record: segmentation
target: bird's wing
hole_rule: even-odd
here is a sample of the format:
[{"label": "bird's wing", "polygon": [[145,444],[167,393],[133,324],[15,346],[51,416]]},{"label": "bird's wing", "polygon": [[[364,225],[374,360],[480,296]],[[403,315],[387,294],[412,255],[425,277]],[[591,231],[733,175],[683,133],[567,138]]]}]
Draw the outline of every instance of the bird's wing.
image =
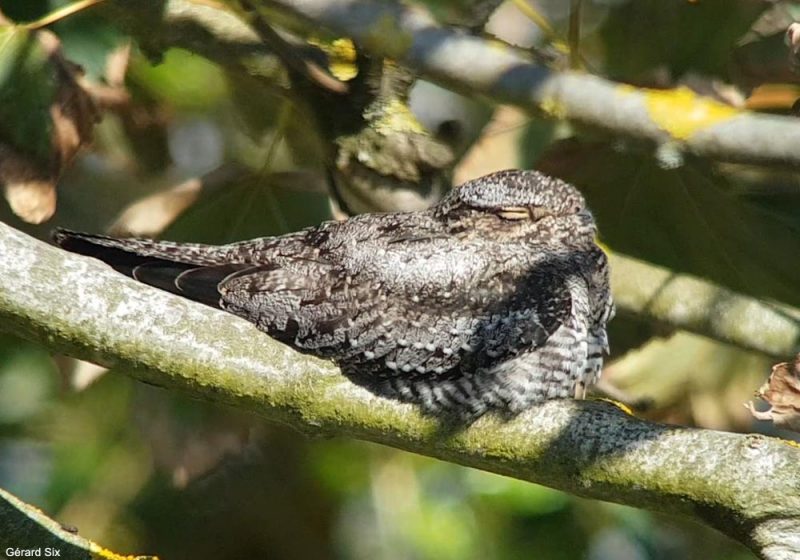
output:
[{"label": "bird's wing", "polygon": [[[433,255],[447,250],[447,239],[433,227],[417,221],[404,222],[402,215],[388,215],[364,220],[330,223],[305,231],[302,237],[274,238],[268,250],[261,250],[255,241],[239,248],[251,265],[232,271],[213,268],[188,272],[180,276],[178,284],[185,291],[202,283],[218,291],[222,308],[244,317],[275,338],[318,354],[357,360],[371,355],[373,360],[387,353],[394,343],[388,338],[397,322],[407,315],[414,316],[415,298],[419,303],[436,296],[437,289],[452,283],[454,267]],[[429,323],[434,319],[421,316],[417,324]],[[465,272],[463,262],[458,270]]]},{"label": "bird's wing", "polygon": [[[287,240],[292,246],[272,245],[269,251],[251,258],[251,265],[217,279],[222,308],[244,317],[275,338],[314,353],[336,358],[343,365],[367,375],[390,378],[394,373],[410,378],[449,375],[461,368],[486,368],[545,344],[569,316],[573,305],[562,274],[546,265],[522,275],[512,270],[497,269],[494,256],[450,240],[440,232],[415,225],[404,227],[358,229],[358,223],[331,224],[307,232],[304,239]],[[181,288],[196,274],[208,276],[209,270],[185,273],[177,282]]]},{"label": "bird's wing", "polygon": [[[341,357],[352,344],[355,333],[369,329],[371,324],[379,321],[380,311],[390,305],[386,296],[388,289],[384,277],[375,263],[383,260],[375,253],[393,240],[407,238],[407,228],[399,227],[381,229],[357,220],[338,223],[330,222],[291,238],[275,238],[280,242],[263,251],[256,242],[241,247],[253,265],[218,279],[217,287],[222,307],[255,323],[261,329],[278,339],[318,354]],[[188,272],[183,278],[191,281],[196,272]]]},{"label": "bird's wing", "polygon": [[342,267],[323,259],[308,260],[294,256],[281,258],[242,270],[227,277],[218,286],[224,308],[253,322],[262,330],[280,340],[302,347],[304,340],[317,340],[320,347],[338,345],[342,340],[342,328],[357,308],[358,302],[350,293],[343,274]]}]

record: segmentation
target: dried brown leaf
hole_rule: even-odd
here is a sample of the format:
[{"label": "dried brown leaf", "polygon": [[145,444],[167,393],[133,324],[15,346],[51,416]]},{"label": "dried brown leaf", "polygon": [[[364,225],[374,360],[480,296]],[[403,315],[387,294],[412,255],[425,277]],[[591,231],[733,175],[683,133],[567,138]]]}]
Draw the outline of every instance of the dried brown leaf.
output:
[{"label": "dried brown leaf", "polygon": [[771,408],[766,411],[756,411],[752,402],[746,404],[755,418],[762,420],[770,420],[778,427],[800,432],[800,353],[792,363],[786,362],[775,365],[766,383],[759,388],[756,395],[770,404]]},{"label": "dried brown leaf", "polygon": [[[12,137],[0,137],[0,184],[4,184],[4,194],[14,212],[22,219],[32,223],[40,223],[50,218],[56,208],[56,184],[60,176],[83,146],[91,142],[93,129],[99,118],[98,112],[90,96],[81,84],[82,69],[64,58],[60,48],[60,40],[52,33],[45,30],[32,33],[20,28],[5,27],[5,33],[16,40],[15,46],[2,54],[7,57],[6,64],[16,62],[16,57],[28,57],[22,64],[26,63],[25,72],[5,85],[12,87],[6,101],[16,105],[21,118],[26,118],[26,100],[18,98],[26,93],[25,87],[17,87],[17,80],[26,80],[29,87],[52,82],[55,86],[47,113],[50,117],[39,123],[43,130],[49,129],[49,149],[46,142],[37,145],[34,139],[21,141]],[[20,123],[10,122],[7,125],[12,130]],[[38,51],[31,56],[30,49]],[[31,48],[21,46],[27,43]]]},{"label": "dried brown leaf", "polygon": [[55,173],[60,174],[70,163],[81,147],[91,142],[94,125],[99,121],[99,114],[91,97],[82,84],[83,76],[82,68],[66,59],[60,49],[60,42],[56,36],[46,31],[42,31],[37,33],[39,41],[50,55],[50,60],[56,73],[58,91],[50,112],[54,127],[53,144],[58,167]]},{"label": "dried brown leaf", "polygon": [[196,202],[202,193],[202,180],[198,178],[193,178],[165,191],[159,192],[136,201],[125,209],[109,228],[109,233],[118,236],[155,237],[162,233],[179,216]]},{"label": "dried brown leaf", "polygon": [[29,223],[38,224],[47,220],[53,215],[56,205],[56,193],[55,184],[49,181],[38,181],[34,180],[25,182],[6,182],[4,189],[4,194],[9,205],[14,213]]},{"label": "dried brown leaf", "polygon": [[236,164],[228,163],[200,177],[191,178],[175,186],[136,201],[126,208],[122,212],[109,228],[109,233],[116,236],[157,237],[181,215],[199,200],[204,199],[231,184],[242,181],[251,175],[248,171]]},{"label": "dried brown leaf", "polygon": [[49,175],[28,158],[22,156],[7,146],[0,144],[0,182],[4,187],[4,195],[14,213],[27,222],[36,224],[44,222],[53,215],[56,205],[56,185]]}]

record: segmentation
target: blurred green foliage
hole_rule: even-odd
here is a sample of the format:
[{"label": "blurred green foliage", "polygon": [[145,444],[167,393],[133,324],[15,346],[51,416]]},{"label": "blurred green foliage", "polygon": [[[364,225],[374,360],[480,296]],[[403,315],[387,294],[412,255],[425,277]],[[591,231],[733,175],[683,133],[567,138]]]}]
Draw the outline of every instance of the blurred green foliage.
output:
[{"label": "blurred green foliage", "polygon": [[[573,560],[747,559],[753,556],[711,530],[647,512],[575,498],[556,491],[359,442],[306,439],[279,426],[133,382],[113,370],[84,387],[81,366],[10,336],[0,336],[0,485],[115,550],[158,554],[163,558],[271,558]],[[234,161],[256,168],[256,178],[227,186],[192,206],[163,235],[170,239],[221,242],[292,231],[332,217],[326,194],[294,191],[269,178],[272,172],[323,166],[308,121],[275,91],[264,92],[187,50],[172,49],[153,59],[134,47],[126,82],[134,107],[151,120],[150,132],[137,135],[134,121],[109,113],[97,129],[95,147],[61,180],[56,220],[43,226],[26,226],[3,206],[0,218],[42,238],[55,224],[88,231],[101,231],[131,202],[164,190],[219,163]],[[792,272],[798,244],[798,180],[766,170],[746,170],[631,146],[559,123],[531,119],[521,131],[513,164],[540,165],[580,185],[596,213],[604,240],[614,249],[714,280],[750,294],[800,304]],[[768,4],[741,0],[598,0],[587,4],[583,54],[591,70],[618,80],[651,87],[675,85],[690,74],[736,81],[746,69],[734,67],[737,42]],[[683,334],[662,340],[638,324],[619,322],[616,348],[637,350],[610,365],[606,374],[632,395],[652,398],[657,403],[650,415],[668,421],[741,430],[753,428],[741,405],[768,370],[764,359]],[[102,81],[108,55],[128,38],[112,24],[90,10],[53,25],[69,58],[84,67],[90,79]],[[0,0],[0,10],[15,21],[32,21],[64,2]],[[561,33],[566,25],[565,2],[534,3]],[[460,2],[432,2],[442,17],[464,8]],[[270,111],[246,103],[254,94],[269,100]],[[494,25],[512,27],[526,21],[517,13]],[[542,45],[542,35],[528,22],[529,43]],[[763,51],[773,61],[786,55],[774,49]]]},{"label": "blurred green foliage", "polygon": [[748,30],[765,7],[758,2],[731,2],[727,0],[677,1],[644,0],[640,2],[618,2],[610,11],[602,26],[601,33],[605,48],[604,69],[610,77],[632,83],[647,83],[654,79],[653,73],[666,71],[673,80],[691,73],[698,73],[707,77],[729,77],[731,55],[739,40]]},{"label": "blurred green foliage", "polygon": [[0,30],[0,42],[3,46],[4,55],[0,62],[0,125],[2,129],[2,135],[12,147],[22,152],[28,152],[33,159],[43,165],[48,165],[50,156],[52,127],[51,120],[48,110],[56,94],[57,85],[47,66],[48,53],[31,32],[21,28],[7,27]]}]

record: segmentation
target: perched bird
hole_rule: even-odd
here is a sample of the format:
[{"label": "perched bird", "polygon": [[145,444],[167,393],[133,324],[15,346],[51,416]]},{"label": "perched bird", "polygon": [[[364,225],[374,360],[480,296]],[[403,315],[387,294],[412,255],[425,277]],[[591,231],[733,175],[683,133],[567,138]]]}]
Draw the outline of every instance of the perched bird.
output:
[{"label": "perched bird", "polygon": [[122,239],[58,230],[53,238],[64,249],[101,259],[119,271],[145,283],[244,317],[269,335],[305,352],[333,359],[348,377],[378,394],[418,404],[430,413],[449,412],[473,419],[492,409],[510,416],[546,399],[584,396],[587,386],[597,380],[607,346],[606,324],[612,314],[607,259],[595,242],[596,226],[581,194],[571,185],[538,172],[509,170],[490,174],[454,188],[438,204],[425,211],[358,215],[342,222],[328,222],[290,234],[218,246],[135,239]]}]

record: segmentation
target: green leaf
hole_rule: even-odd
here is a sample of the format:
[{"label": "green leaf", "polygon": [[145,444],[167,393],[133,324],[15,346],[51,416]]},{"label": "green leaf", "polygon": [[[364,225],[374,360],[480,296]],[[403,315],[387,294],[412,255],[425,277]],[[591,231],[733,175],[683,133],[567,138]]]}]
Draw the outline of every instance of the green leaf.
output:
[{"label": "green leaf", "polygon": [[689,72],[726,77],[732,50],[738,40],[769,5],[765,2],[750,2],[738,0],[703,0],[699,2],[652,0],[636,0],[617,4],[611,11],[601,30],[605,45],[606,70],[613,79],[625,81],[651,81],[658,69],[667,70],[670,77],[677,78]]},{"label": "green leaf", "polygon": [[220,102],[227,93],[226,82],[222,70],[206,59],[181,49],[169,49],[158,65],[152,65],[141,56],[132,56],[128,76],[136,85],[149,91],[154,97],[163,101],[180,110],[197,112],[210,109]]},{"label": "green leaf", "polygon": [[258,237],[288,233],[330,219],[330,207],[326,194],[299,192],[291,192],[281,189],[279,184],[273,184],[268,180],[254,178],[231,186],[192,207],[175,221],[164,234],[164,238],[176,240],[190,240],[209,243],[223,243]]},{"label": "green leaf", "polygon": [[125,42],[126,38],[113,26],[112,22],[95,14],[90,10],[76,14],[58,22],[52,27],[62,42],[65,56],[81,66],[88,77],[98,82],[105,75],[108,56]]},{"label": "green leaf", "polygon": [[65,560],[88,560],[102,558],[111,560],[136,559],[144,560],[151,557],[134,557],[117,555],[84,538],[64,528],[37,509],[27,504],[0,488],[0,534],[2,538],[3,552],[20,550],[23,557],[25,551],[31,551],[27,555],[59,557]]}]

